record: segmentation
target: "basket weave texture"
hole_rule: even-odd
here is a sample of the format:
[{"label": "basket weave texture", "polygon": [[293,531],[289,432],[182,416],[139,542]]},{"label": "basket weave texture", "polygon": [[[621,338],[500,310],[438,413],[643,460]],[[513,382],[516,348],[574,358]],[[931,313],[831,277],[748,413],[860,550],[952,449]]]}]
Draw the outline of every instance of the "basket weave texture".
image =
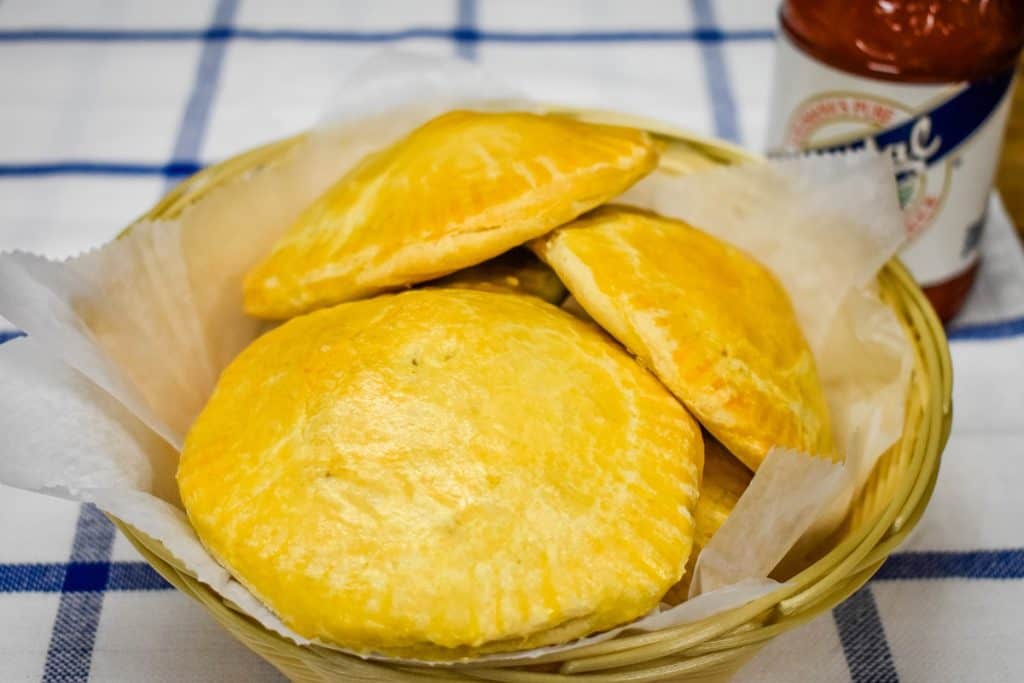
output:
[{"label": "basket weave texture", "polygon": [[[160,543],[114,518],[115,523],[149,563],[171,584],[203,605],[221,626],[295,682],[382,681],[474,680],[538,683],[573,680],[598,682],[687,681],[726,681],[768,641],[834,607],[861,587],[916,525],[930,499],[951,425],[951,365],[944,330],[918,286],[896,259],[882,269],[877,279],[882,297],[902,321],[916,352],[908,395],[905,427],[901,438],[882,456],[866,484],[853,501],[848,517],[815,561],[772,592],[745,605],[693,623],[649,633],[624,634],[606,642],[533,660],[529,665],[468,664],[455,668],[421,668],[364,660],[318,646],[300,646],[262,627],[193,577]],[[715,165],[756,161],[755,157],[724,143],[701,139],[651,122],[609,113],[557,110],[588,120],[629,125],[649,130],[666,143],[663,165],[671,170],[687,170]],[[299,136],[261,147],[204,170],[183,182],[143,217],[148,220],[173,218],[212,188],[272,162],[303,139]]]}]

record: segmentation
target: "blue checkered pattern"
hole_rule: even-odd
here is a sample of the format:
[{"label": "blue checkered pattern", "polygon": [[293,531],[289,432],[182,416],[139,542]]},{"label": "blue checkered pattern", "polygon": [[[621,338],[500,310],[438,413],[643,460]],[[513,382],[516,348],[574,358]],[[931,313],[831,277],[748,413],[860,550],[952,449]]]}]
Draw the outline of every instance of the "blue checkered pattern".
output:
[{"label": "blue checkered pattern", "polygon": [[[57,5],[26,0],[5,0],[0,9],[0,249],[23,248],[64,257],[108,240],[177,181],[216,159],[312,125],[343,74],[355,63],[385,46],[482,62],[538,98],[638,112],[757,149],[762,141],[774,30],[774,4],[756,0],[636,0],[620,4],[565,0],[337,3],[327,0],[283,4],[265,0],[226,0],[165,3],[82,1]],[[1024,671],[1024,655],[1018,643],[1024,600],[1024,539],[1017,520],[1023,519],[1024,390],[1024,257],[998,204],[994,202],[981,281],[952,333],[958,415],[933,504],[906,549],[892,557],[870,584],[831,614],[773,642],[744,671],[740,679],[857,681],[1012,680]],[[198,607],[174,591],[138,556],[96,509],[0,487],[0,681],[280,680],[280,675],[217,629]],[[0,321],[0,343],[21,334]]]}]

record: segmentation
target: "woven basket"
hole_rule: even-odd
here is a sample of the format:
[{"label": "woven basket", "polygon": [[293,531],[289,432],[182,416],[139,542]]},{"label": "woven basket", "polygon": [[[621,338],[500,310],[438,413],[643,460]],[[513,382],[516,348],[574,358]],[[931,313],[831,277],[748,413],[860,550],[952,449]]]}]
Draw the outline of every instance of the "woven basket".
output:
[{"label": "woven basket", "polygon": [[[317,646],[300,646],[264,628],[191,576],[160,543],[114,518],[115,523],[152,566],[170,583],[202,604],[224,628],[294,681],[425,681],[438,679],[522,682],[581,681],[726,681],[770,639],[806,622],[843,601],[868,580],[920,519],[931,495],[951,423],[951,365],[943,329],[926,299],[903,266],[894,259],[878,275],[881,294],[903,323],[917,351],[907,402],[905,429],[901,439],[882,456],[840,530],[820,550],[820,557],[773,592],[740,607],[697,622],[655,632],[623,635],[606,642],[534,660],[528,665],[467,665],[456,668],[423,668],[368,661]],[[662,163],[667,169],[681,171],[722,164],[756,161],[756,157],[722,142],[697,138],[653,122],[613,113],[561,109],[557,112],[593,121],[645,128],[667,143]],[[261,147],[204,170],[179,185],[143,218],[171,219],[213,187],[258,167],[272,163],[303,138],[299,136]]]}]

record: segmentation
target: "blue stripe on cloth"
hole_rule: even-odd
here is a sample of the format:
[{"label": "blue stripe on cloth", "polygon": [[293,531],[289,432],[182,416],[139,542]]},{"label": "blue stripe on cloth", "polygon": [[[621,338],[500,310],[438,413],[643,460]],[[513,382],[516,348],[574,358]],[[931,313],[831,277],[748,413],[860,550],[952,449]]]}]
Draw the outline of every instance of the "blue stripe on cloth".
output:
[{"label": "blue stripe on cloth", "polygon": [[24,332],[20,330],[0,330],[0,344],[2,344],[16,338],[26,336]]},{"label": "blue stripe on cloth", "polygon": [[58,161],[45,163],[18,163],[0,164],[0,177],[25,177],[69,175],[156,176],[172,178],[186,177],[202,169],[196,162],[184,161],[161,165],[124,162]]},{"label": "blue stripe on cloth", "polygon": [[50,563],[0,564],[0,593],[44,593],[104,591],[151,591],[172,590],[172,586],[163,579],[151,566],[144,562],[73,562],[69,563]]},{"label": "blue stripe on cloth", "polygon": [[[169,166],[176,167],[189,164],[186,160],[198,158],[201,152],[202,140],[206,131],[223,64],[226,46],[223,41],[207,42],[200,53],[193,87],[178,130]],[[225,29],[232,23],[238,7],[238,0],[219,0],[215,8],[211,31]]]},{"label": "blue stripe on cloth", "polygon": [[454,36],[455,44],[455,54],[461,58],[471,61],[475,61],[477,57],[477,46],[478,36],[476,32],[477,10],[476,0],[457,0],[457,8],[456,27]]},{"label": "blue stripe on cloth", "polygon": [[[0,564],[0,593],[53,592],[68,590],[69,585],[82,586],[82,579],[67,580],[66,575],[74,571],[80,575],[106,575],[105,591],[122,591],[167,590],[171,588],[154,569],[144,562],[81,562],[63,563],[24,563]],[[893,554],[874,577],[873,581],[924,580],[949,578],[982,580],[989,579],[1001,580],[1024,579],[1024,548],[1002,550],[957,552],[953,551],[907,552]]]},{"label": "blue stripe on cloth", "polygon": [[[111,578],[110,560],[114,536],[114,527],[93,505],[83,505],[73,545],[71,560],[64,578],[60,601],[45,664],[43,681],[80,681],[88,678],[104,595]],[[202,45],[194,84],[187,103],[175,142],[172,161],[165,167],[179,168],[179,159],[196,158],[199,153],[221,69],[226,44],[222,41],[207,41]],[[211,31],[227,30],[237,10],[238,0],[218,0],[212,18]]]},{"label": "blue stripe on cloth", "polygon": [[108,586],[108,590],[121,591],[152,591],[173,590],[173,587],[148,564],[144,562],[119,562],[110,564],[110,570]]},{"label": "blue stripe on cloth", "polygon": [[984,323],[968,324],[954,327],[947,332],[947,336],[950,341],[969,340],[987,340],[1007,338],[1024,334],[1024,316],[1006,320]]},{"label": "blue stripe on cloth", "polygon": [[72,562],[68,564],[61,590],[62,593],[103,592],[107,589],[110,570],[109,562]]},{"label": "blue stripe on cloth", "polygon": [[[999,580],[1024,580],[1024,548],[988,551],[953,551],[907,552],[892,554],[871,581],[931,580],[942,579]],[[79,573],[92,572],[97,575],[108,570],[89,567],[98,563],[110,567],[105,590],[130,591],[165,590],[171,587],[145,562],[125,562],[99,563],[78,562],[43,564],[0,564],[0,593],[43,592],[56,592],[67,589],[65,576],[76,565]]]},{"label": "blue stripe on cloth", "polygon": [[959,579],[982,579],[999,580],[1024,579],[1024,549],[1008,549],[996,551],[978,551],[956,552],[950,551],[910,552],[891,555],[872,579],[877,581],[896,580]]},{"label": "blue stripe on cloth", "polygon": [[[700,46],[700,50],[706,83],[713,113],[715,136],[737,143],[741,143],[741,137],[736,106],[724,52],[719,41],[703,41]],[[699,29],[707,31],[718,31],[712,0],[693,0],[690,4],[693,9],[695,21]]]},{"label": "blue stripe on cloth", "polygon": [[10,564],[0,565],[0,593],[57,592],[61,590],[68,565],[64,563],[52,564]]},{"label": "blue stripe on cloth", "polygon": [[48,649],[42,679],[43,683],[59,683],[84,682],[88,681],[96,635],[104,596],[104,592],[82,592],[80,593],[63,593],[60,599],[57,616]]},{"label": "blue stripe on cloth", "polygon": [[417,39],[463,40],[511,43],[596,43],[619,42],[690,42],[769,41],[774,39],[774,31],[770,29],[751,29],[730,31],[718,29],[670,30],[578,31],[521,32],[468,30],[422,27],[386,31],[328,31],[324,30],[219,28],[210,30],[137,30],[35,28],[0,30],[0,43],[47,42],[160,42],[241,40],[262,41],[373,43]]},{"label": "blue stripe on cloth", "polygon": [[899,682],[899,677],[895,668],[884,630],[870,586],[865,586],[833,610],[833,616],[844,653],[851,679],[855,683],[878,683]]},{"label": "blue stripe on cloth", "polygon": [[43,682],[86,681],[91,665],[93,647],[100,617],[109,568],[97,571],[92,568],[96,565],[108,566],[114,539],[114,525],[93,505],[84,503],[81,507],[72,546],[70,562],[66,567],[61,584],[61,595],[48,649],[43,676]]}]

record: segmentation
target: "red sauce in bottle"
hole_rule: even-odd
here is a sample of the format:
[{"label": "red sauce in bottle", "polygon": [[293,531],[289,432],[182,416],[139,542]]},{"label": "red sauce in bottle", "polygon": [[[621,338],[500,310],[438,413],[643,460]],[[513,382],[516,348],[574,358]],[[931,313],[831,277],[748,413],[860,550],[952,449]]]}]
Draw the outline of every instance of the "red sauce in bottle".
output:
[{"label": "red sauce in bottle", "polygon": [[978,270],[977,249],[1009,104],[1013,70],[1024,44],[1024,0],[785,0],[780,11],[781,29],[769,146],[786,151],[811,148],[840,149],[858,146],[854,141],[871,135],[880,148],[892,148],[907,162],[898,175],[911,244],[903,256],[944,322],[953,317],[963,304]]}]

